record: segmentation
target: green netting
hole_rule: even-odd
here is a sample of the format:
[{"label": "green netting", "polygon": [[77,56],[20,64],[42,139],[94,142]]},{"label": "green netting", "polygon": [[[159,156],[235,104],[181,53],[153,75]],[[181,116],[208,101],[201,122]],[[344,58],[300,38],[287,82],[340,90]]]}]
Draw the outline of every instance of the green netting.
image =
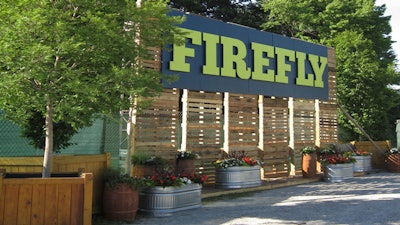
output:
[{"label": "green netting", "polygon": [[[98,154],[106,151],[111,152],[111,156],[118,155],[119,141],[119,127],[118,123],[112,122],[107,122],[102,119],[97,119],[91,127],[85,128],[79,131],[70,141],[75,144],[63,150],[62,149],[61,154]],[[20,131],[18,126],[4,119],[0,119],[0,156],[4,157],[9,156],[39,156],[43,154],[43,150],[36,150],[30,145],[28,140],[20,136]]]}]

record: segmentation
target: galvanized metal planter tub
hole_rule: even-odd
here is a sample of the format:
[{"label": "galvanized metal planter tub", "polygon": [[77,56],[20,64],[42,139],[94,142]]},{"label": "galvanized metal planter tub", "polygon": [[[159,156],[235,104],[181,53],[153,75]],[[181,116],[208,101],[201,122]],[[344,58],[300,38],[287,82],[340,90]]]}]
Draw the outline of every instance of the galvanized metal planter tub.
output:
[{"label": "galvanized metal planter tub", "polygon": [[371,156],[352,156],[352,158],[356,159],[356,162],[354,164],[354,168],[353,166],[354,172],[367,172],[372,170],[371,161]]},{"label": "galvanized metal planter tub", "polygon": [[261,186],[261,177],[260,166],[234,166],[236,167],[218,168],[216,170],[216,187],[221,188],[233,189],[236,188],[243,188]]},{"label": "galvanized metal planter tub", "polygon": [[353,163],[347,163],[343,164],[330,164],[324,165],[324,178],[326,181],[335,182],[341,182],[347,179],[353,178],[354,177],[353,170]]},{"label": "galvanized metal planter tub", "polygon": [[201,192],[202,186],[199,184],[188,184],[178,187],[153,187],[149,189],[142,190],[139,195],[139,210],[157,217],[167,216],[171,216],[174,212],[196,208],[201,207]]}]

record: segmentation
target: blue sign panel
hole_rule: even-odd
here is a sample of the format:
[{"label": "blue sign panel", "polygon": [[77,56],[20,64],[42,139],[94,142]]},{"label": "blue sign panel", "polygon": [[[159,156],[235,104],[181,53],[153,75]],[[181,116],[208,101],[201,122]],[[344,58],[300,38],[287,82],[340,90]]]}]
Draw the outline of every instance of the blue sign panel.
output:
[{"label": "blue sign panel", "polygon": [[[200,16],[185,14],[186,21],[179,26],[186,34],[186,43],[182,45],[174,45],[168,46],[169,50],[162,50],[162,74],[167,75],[172,75],[179,78],[171,83],[163,79],[163,86],[167,88],[176,88],[217,92],[225,92],[271,96],[317,99],[328,99],[328,68],[327,47],[306,42],[242,26],[226,23]],[[171,15],[183,16],[181,12],[173,11]]]}]

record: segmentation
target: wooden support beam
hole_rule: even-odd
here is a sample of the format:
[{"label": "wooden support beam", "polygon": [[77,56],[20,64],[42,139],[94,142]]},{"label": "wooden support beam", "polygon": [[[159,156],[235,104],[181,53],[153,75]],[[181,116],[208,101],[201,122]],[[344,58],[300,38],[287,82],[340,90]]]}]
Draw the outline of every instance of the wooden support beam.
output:
[{"label": "wooden support beam", "polygon": [[226,92],[224,94],[224,103],[223,101],[224,109],[224,126],[223,124],[224,130],[224,141],[223,150],[228,153],[229,151],[229,114],[229,94],[230,93]]},{"label": "wooden support beam", "polygon": [[384,152],[376,143],[368,134],[355,120],[347,111],[347,110],[343,108],[339,103],[338,105],[340,109],[344,114],[353,124],[354,125],[358,128],[365,137],[371,142],[381,155],[384,155]]},{"label": "wooden support beam", "polygon": [[187,147],[187,131],[188,107],[188,94],[189,90],[188,89],[184,89],[183,91],[182,100],[182,125],[181,123],[182,130],[181,145],[180,150],[182,151],[186,151]]},{"label": "wooden support beam", "polygon": [[319,101],[317,98],[315,101],[315,144],[316,146],[320,146],[320,114]]}]

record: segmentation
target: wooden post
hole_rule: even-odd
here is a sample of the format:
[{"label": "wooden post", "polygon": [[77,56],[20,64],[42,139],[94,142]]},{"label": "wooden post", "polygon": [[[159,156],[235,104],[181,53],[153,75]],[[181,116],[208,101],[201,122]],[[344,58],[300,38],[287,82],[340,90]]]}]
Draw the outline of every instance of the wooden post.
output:
[{"label": "wooden post", "polygon": [[224,130],[224,145],[223,149],[227,154],[229,151],[229,94],[228,92],[224,92],[224,126],[223,124]]},{"label": "wooden post", "polygon": [[[294,150],[295,137],[294,130],[294,100],[291,96],[288,101],[289,117],[289,148],[293,150]],[[295,175],[296,171],[296,169],[292,159],[289,163],[290,163],[290,168],[289,175]]]},{"label": "wooden post", "polygon": [[4,201],[5,194],[3,190],[3,179],[5,175],[5,169],[0,169],[0,224],[3,224],[4,216],[4,207],[6,207]]},{"label": "wooden post", "polygon": [[182,151],[186,151],[187,149],[187,130],[188,112],[188,89],[184,89],[181,101],[182,101],[182,118],[181,129],[182,127],[181,145],[180,150]]},{"label": "wooden post", "polygon": [[83,224],[86,225],[91,225],[92,223],[92,207],[93,187],[93,174],[91,173],[84,173],[80,176],[84,178],[84,200],[83,211],[84,209],[83,216]]},{"label": "wooden post", "polygon": [[355,120],[342,106],[338,104],[339,107],[346,117],[355,125],[374,146],[378,151],[381,155],[384,155],[384,152],[368,134]]},{"label": "wooden post", "polygon": [[264,151],[264,138],[263,140],[264,134],[264,110],[263,106],[264,96],[260,95],[258,97],[258,101],[259,119],[259,141],[258,148],[262,151]]},{"label": "wooden post", "polygon": [[[259,150],[263,152],[264,154],[264,106],[263,101],[264,103],[264,97],[263,95],[259,95],[258,97],[258,101],[259,119],[259,141],[258,146]],[[264,179],[264,169],[261,165],[260,171],[261,169],[261,179]]]},{"label": "wooden post", "polygon": [[315,101],[315,145],[319,147],[320,145],[320,114],[319,101],[317,98]]}]

